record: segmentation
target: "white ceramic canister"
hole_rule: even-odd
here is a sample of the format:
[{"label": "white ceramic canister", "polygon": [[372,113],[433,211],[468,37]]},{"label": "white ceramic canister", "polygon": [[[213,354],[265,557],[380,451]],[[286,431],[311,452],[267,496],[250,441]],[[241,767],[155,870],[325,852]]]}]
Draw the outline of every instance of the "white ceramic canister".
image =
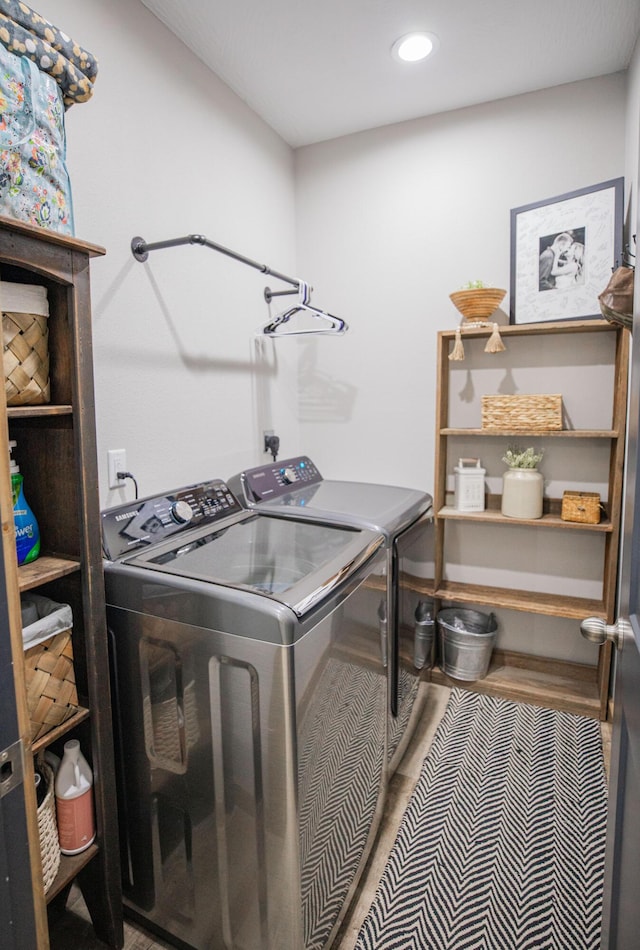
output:
[{"label": "white ceramic canister", "polygon": [[512,518],[534,520],[542,517],[543,507],[544,477],[537,469],[511,468],[503,474],[503,490],[501,508],[502,514]]},{"label": "white ceramic canister", "polygon": [[55,783],[56,811],[60,849],[63,854],[72,855],[84,851],[95,840],[95,825],[93,803],[93,777],[91,768],[81,752],[79,740],[68,740],[64,746],[64,754],[56,774]]}]

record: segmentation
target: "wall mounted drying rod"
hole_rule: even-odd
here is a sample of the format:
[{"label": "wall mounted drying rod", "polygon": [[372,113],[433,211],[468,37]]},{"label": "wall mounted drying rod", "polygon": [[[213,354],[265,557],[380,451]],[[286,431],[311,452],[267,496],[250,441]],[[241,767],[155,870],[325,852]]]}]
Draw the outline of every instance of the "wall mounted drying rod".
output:
[{"label": "wall mounted drying rod", "polygon": [[[191,244],[204,246],[223,254],[275,278],[291,285],[293,289],[289,290],[273,291],[267,286],[264,290],[264,298],[269,305],[273,297],[298,294],[298,302],[273,318],[262,329],[262,333],[269,335],[289,335],[303,333],[343,333],[349,328],[345,321],[310,305],[310,293],[312,289],[307,283],[300,279],[290,277],[212,241],[200,234],[191,234],[182,237],[151,243],[138,236],[131,238],[131,251],[137,261],[146,262],[150,251]],[[295,314],[304,312],[323,321],[329,328],[293,330],[279,332],[278,328],[289,321]]]},{"label": "wall mounted drying rod", "polygon": [[254,268],[262,272],[292,285],[294,289],[289,291],[272,291],[266,287],[264,292],[265,298],[268,304],[272,297],[298,293],[302,281],[290,277],[212,241],[200,234],[191,234],[182,237],[150,243],[138,236],[132,238],[131,249],[134,257],[140,262],[146,262],[150,251],[190,244],[205,246]]}]

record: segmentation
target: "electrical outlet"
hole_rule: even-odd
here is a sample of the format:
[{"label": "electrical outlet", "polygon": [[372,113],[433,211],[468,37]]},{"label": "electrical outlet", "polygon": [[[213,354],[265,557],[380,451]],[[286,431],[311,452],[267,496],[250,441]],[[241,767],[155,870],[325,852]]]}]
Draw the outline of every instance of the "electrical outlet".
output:
[{"label": "electrical outlet", "polygon": [[280,442],[279,437],[274,434],[273,430],[265,430],[264,435],[264,451],[271,453],[274,463],[276,460],[279,452]]},{"label": "electrical outlet", "polygon": [[109,488],[115,488],[123,486],[124,482],[117,477],[119,472],[124,472],[127,470],[126,455],[126,449],[118,449],[116,450],[108,450],[108,480]]}]

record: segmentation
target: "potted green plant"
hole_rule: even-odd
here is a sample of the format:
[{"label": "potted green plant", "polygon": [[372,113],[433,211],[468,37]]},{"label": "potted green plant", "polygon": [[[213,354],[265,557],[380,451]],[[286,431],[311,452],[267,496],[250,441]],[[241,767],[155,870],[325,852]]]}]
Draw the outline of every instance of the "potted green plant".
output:
[{"label": "potted green plant", "polygon": [[503,474],[503,489],[501,507],[502,514],[507,517],[530,520],[535,520],[542,516],[543,506],[544,478],[537,468],[543,456],[543,451],[536,452],[533,447],[524,448],[514,445],[509,446],[502,459],[510,468]]},{"label": "potted green plant", "polygon": [[543,456],[543,450],[539,453],[535,453],[534,448],[530,447],[523,449],[518,446],[509,446],[502,460],[511,468],[520,469],[536,469]]}]

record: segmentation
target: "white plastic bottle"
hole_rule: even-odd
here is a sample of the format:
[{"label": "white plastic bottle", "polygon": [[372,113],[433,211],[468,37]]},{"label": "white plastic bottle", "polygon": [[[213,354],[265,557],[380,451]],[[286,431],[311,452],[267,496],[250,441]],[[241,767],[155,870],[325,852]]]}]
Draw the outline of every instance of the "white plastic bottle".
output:
[{"label": "white plastic bottle", "polygon": [[60,848],[62,854],[73,855],[84,851],[95,840],[95,825],[93,803],[93,777],[91,769],[80,749],[80,742],[74,739],[66,742],[64,746],[64,754],[56,774],[55,784],[56,810]]}]

